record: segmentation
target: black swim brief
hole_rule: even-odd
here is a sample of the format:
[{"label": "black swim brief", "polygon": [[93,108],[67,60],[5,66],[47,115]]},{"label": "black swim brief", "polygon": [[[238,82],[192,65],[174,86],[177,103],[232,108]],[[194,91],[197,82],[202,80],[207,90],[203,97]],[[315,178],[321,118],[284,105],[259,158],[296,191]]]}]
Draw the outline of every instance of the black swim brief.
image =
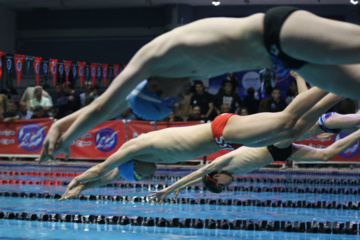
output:
[{"label": "black swim brief", "polygon": [[292,152],[292,144],[291,144],[286,148],[278,148],[273,145],[267,146],[267,148],[269,152],[272,156],[275,162],[276,161],[285,161],[291,156]]},{"label": "black swim brief", "polygon": [[308,62],[300,60],[295,59],[289,56],[282,51],[280,43],[280,33],[282,26],[288,17],[295,11],[300,10],[294,7],[280,6],[282,7],[277,7],[269,9],[266,13],[264,20],[264,42],[265,46],[271,57],[272,61],[275,65],[285,69],[291,70],[295,70],[300,68]]}]

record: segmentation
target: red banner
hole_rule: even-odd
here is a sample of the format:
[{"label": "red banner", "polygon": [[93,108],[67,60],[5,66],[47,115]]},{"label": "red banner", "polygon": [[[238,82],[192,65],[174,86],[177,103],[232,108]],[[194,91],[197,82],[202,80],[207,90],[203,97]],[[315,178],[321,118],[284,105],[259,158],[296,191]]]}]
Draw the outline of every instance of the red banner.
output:
[{"label": "red banner", "polygon": [[70,147],[70,158],[96,159],[105,159],[117,151],[125,142],[125,124],[121,121],[108,121],[99,124],[86,133],[81,137],[75,140]]},{"label": "red banner", "polygon": [[71,63],[73,62],[66,60],[64,60],[64,68],[65,74],[66,80],[65,78],[66,86],[68,85],[68,84],[71,67]]},{"label": "red banner", "polygon": [[108,68],[108,64],[102,64],[102,74],[104,83],[104,87],[106,87],[107,80]]},{"label": "red banner", "polygon": [[91,63],[90,66],[90,72],[92,81],[92,85],[94,88],[96,76],[97,64],[98,63]]},{"label": "red banner", "polygon": [[144,121],[132,120],[128,122],[127,129],[127,140],[138,137],[139,136],[144,133],[151,132],[149,131],[154,131],[154,125],[149,122],[150,121]]},{"label": "red banner", "polygon": [[49,64],[50,72],[52,76],[53,80],[53,84],[54,88],[56,86],[57,70],[57,64],[58,60],[56,59],[49,59]]},{"label": "red banner", "polygon": [[118,64],[114,64],[113,66],[114,78],[116,78],[120,72],[120,65]]},{"label": "red banner", "polygon": [[2,56],[5,55],[5,52],[0,52],[0,81],[1,83],[2,69]]},{"label": "red banner", "polygon": [[[0,154],[4,155],[8,154],[17,155],[38,155],[41,150],[42,144],[52,122],[50,119],[38,119],[34,120],[22,120],[7,122],[9,123],[0,122]],[[125,141],[126,125],[121,121],[107,121],[98,125],[79,138],[74,141],[70,148],[71,151],[70,158],[89,159],[105,159],[118,150]],[[155,126],[153,122],[145,121],[138,121],[132,120],[127,123],[127,140],[137,137],[144,133],[154,131]],[[354,144],[335,157],[332,161],[339,162],[350,162],[359,161],[360,151],[360,140],[357,140]],[[345,137],[347,134],[340,133],[328,138],[321,138],[313,137],[309,139],[297,142],[297,143],[311,146],[317,148],[326,148],[334,142]],[[157,122],[156,126],[157,130],[169,127],[182,127],[195,125],[200,122]],[[220,150],[215,153],[207,155],[207,161],[213,161],[218,157],[230,152],[226,150]]]},{"label": "red banner", "polygon": [[0,122],[0,154],[10,154],[23,155],[40,154],[43,142],[48,131],[52,124],[52,120],[48,119],[37,119],[35,120],[17,120],[5,123]]},{"label": "red banner", "polygon": [[78,74],[80,82],[80,86],[82,87],[83,86],[84,74],[85,62],[78,62]]},{"label": "red banner", "polygon": [[35,75],[36,83],[37,87],[39,85],[40,75],[40,69],[41,65],[42,57],[34,57],[34,59],[33,57],[34,61],[33,63]]},{"label": "red banner", "polygon": [[23,67],[23,63],[25,58],[25,55],[15,54],[14,57],[14,61],[16,72],[17,79],[18,85],[19,86],[20,86],[21,76]]}]

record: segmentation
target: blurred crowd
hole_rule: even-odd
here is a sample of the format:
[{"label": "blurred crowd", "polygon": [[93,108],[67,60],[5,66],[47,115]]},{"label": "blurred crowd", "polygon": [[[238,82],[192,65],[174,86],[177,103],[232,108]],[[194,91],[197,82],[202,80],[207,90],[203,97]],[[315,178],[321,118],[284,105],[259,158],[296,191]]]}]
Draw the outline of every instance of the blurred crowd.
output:
[{"label": "blurred crowd", "polygon": [[[255,114],[259,112],[278,112],[284,110],[286,107],[298,94],[297,86],[295,80],[291,82],[287,90],[285,98],[281,98],[281,93],[279,88],[270,84],[265,84],[269,78],[275,78],[276,76],[272,69],[266,68],[260,74],[260,78],[263,83],[261,89],[256,90],[252,87],[248,87],[246,95],[242,100],[238,94],[238,87],[239,82],[231,72],[227,74],[216,94],[210,94],[201,80],[193,81],[188,87],[183,94],[184,101],[175,108],[173,110],[169,116],[162,120],[170,122],[179,121],[212,121],[218,114],[229,113],[244,115]],[[42,118],[48,118],[59,119],[64,117],[91,103],[100,95],[100,87],[97,85],[93,85],[90,81],[86,81],[80,90],[75,90],[71,82],[57,84],[52,90],[46,82],[42,82],[37,86],[29,86],[21,93],[15,88],[8,84],[7,87],[0,90],[0,121],[6,122],[14,120]],[[350,99],[346,99],[335,106],[328,111],[335,111],[342,114],[356,113],[356,105],[354,101]],[[142,120],[129,108],[111,120],[129,119],[130,120]]]}]

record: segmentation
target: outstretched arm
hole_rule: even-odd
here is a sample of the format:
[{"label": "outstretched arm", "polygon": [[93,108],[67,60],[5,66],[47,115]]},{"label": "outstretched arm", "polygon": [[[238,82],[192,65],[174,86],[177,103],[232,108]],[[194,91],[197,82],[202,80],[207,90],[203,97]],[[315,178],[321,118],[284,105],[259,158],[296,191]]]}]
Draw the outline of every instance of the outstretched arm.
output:
[{"label": "outstretched arm", "polygon": [[[139,50],[127,66],[114,80],[103,94],[86,107],[60,121],[56,126],[50,128],[50,132],[55,134],[48,135],[44,142],[43,149],[40,158],[40,162],[43,162],[61,153],[69,154],[68,149],[72,142],[100,122],[110,119],[127,108],[127,103],[126,98],[133,89],[143,80],[149,77],[150,70],[152,65],[152,55],[153,51],[146,46]],[[61,130],[66,132],[61,135]]]},{"label": "outstretched arm", "polygon": [[118,169],[113,169],[113,170],[109,172],[101,178],[97,180],[89,182],[84,183],[72,188],[68,188],[67,190],[62,196],[59,200],[60,201],[75,197],[85,190],[98,187],[107,184],[116,180],[120,178],[120,175]]},{"label": "outstretched arm", "polygon": [[201,177],[199,178],[194,180],[179,188],[174,190],[175,192],[175,197],[174,195],[173,199],[177,199],[176,198],[182,189],[186,188],[186,187],[191,185],[196,184],[199,182],[201,182],[202,178]]},{"label": "outstretched arm", "polygon": [[122,147],[103,162],[92,167],[80,175],[76,177],[70,182],[64,195],[65,195],[71,190],[76,187],[81,185],[86,182],[92,182],[96,185],[99,183],[93,181],[100,180],[99,184],[104,184],[103,181],[107,181],[112,178],[106,177],[110,171],[115,170],[118,172],[118,170],[113,168],[115,168],[129,161],[134,158],[137,154],[141,154],[146,147],[146,146],[140,143],[141,141],[136,141],[139,139],[134,139],[122,145]]},{"label": "outstretched arm", "polygon": [[308,90],[308,88],[307,88],[305,79],[301,77],[298,73],[294,71],[290,71],[290,75],[295,78],[296,81],[299,94],[304,92]]},{"label": "outstretched arm", "polygon": [[175,191],[185,187],[196,181],[200,181],[203,176],[212,172],[221,170],[224,166],[228,165],[228,162],[231,161],[231,158],[221,158],[221,157],[211,163],[184,177],[172,185],[160,191],[154,191],[154,193],[148,196],[156,199],[154,204],[159,203],[160,206],[162,202],[165,197]]},{"label": "outstretched arm", "polygon": [[[48,161],[49,159],[54,157],[53,153],[56,142],[59,140],[63,132],[65,132],[78,117],[86,113],[88,106],[85,106],[77,111],[61,119],[56,121],[51,127],[49,130],[48,134],[47,134],[43,144],[43,148],[41,154],[40,153],[39,163],[42,163]],[[65,157],[68,158],[69,154],[68,150],[63,152],[65,152]]]},{"label": "outstretched arm", "polygon": [[303,145],[297,144],[293,144],[293,150],[292,154],[289,158],[289,160],[298,161],[329,161],[341,152],[345,150],[349,147],[360,138],[360,129],[359,129],[346,137],[337,141],[328,147],[324,149],[318,149]]}]

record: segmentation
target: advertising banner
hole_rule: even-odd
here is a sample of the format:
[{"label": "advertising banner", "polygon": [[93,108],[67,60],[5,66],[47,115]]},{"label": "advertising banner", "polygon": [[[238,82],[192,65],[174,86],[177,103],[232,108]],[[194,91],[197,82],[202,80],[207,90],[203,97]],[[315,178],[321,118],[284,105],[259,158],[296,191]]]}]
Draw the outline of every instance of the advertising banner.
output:
[{"label": "advertising banner", "polygon": [[43,142],[48,131],[52,124],[52,119],[47,119],[27,120],[17,120],[5,123],[0,121],[0,154],[10,154],[23,155],[40,154]]}]

